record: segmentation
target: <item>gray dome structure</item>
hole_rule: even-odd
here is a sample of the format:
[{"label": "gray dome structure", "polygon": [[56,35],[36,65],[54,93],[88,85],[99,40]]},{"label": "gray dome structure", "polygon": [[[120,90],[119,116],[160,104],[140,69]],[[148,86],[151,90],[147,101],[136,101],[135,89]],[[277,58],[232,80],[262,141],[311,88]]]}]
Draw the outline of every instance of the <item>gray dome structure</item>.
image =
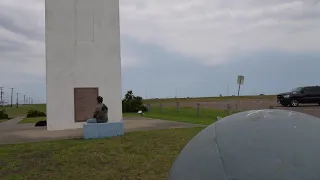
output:
[{"label": "gray dome structure", "polygon": [[269,109],[267,110],[255,110],[242,112],[226,117],[207,127],[192,139],[184,148],[174,163],[169,174],[169,180],[320,180],[320,118],[297,112],[283,110]]}]

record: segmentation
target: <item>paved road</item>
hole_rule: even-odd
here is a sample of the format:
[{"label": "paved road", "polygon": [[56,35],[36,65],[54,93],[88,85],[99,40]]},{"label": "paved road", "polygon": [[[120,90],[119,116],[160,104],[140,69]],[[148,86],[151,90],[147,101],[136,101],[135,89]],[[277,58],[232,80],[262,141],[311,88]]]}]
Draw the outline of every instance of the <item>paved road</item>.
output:
[{"label": "paved road", "polygon": [[[10,120],[2,123],[0,123],[0,133],[6,131],[19,130],[34,129],[34,124],[17,124],[25,117],[17,117],[15,118]],[[1,141],[1,137],[0,135],[0,139]]]},{"label": "paved road", "polygon": [[[23,142],[32,142],[54,140],[62,139],[66,139],[83,138],[83,129],[68,130],[60,131],[48,131],[43,127],[34,127],[34,124],[17,124],[23,117],[19,117],[8,121],[4,123],[0,123],[0,144],[9,144]],[[200,127],[202,125],[197,125],[186,123],[153,119],[149,119],[140,117],[130,118],[124,120],[125,132],[139,131],[154,130],[159,129],[182,128]]]}]

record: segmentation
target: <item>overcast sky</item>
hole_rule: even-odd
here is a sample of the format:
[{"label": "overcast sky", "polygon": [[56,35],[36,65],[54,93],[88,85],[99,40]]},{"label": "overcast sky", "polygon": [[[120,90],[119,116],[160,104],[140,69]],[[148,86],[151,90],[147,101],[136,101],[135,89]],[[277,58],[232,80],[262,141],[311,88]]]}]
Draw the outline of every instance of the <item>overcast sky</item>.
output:
[{"label": "overcast sky", "polygon": [[[245,83],[242,89],[241,94],[271,94],[289,90],[297,86],[320,84],[320,75],[319,71],[320,63],[320,5],[319,0],[307,0],[301,1],[283,0],[120,0],[122,57],[123,92],[131,88],[135,93],[144,97],[160,97],[215,96],[219,94],[227,95],[236,94],[237,88],[236,81],[237,75],[241,74],[245,76]],[[9,97],[10,87],[15,87],[17,92],[31,96],[38,100],[45,100],[44,4],[44,0],[0,0],[0,85],[5,87],[5,98]]]}]

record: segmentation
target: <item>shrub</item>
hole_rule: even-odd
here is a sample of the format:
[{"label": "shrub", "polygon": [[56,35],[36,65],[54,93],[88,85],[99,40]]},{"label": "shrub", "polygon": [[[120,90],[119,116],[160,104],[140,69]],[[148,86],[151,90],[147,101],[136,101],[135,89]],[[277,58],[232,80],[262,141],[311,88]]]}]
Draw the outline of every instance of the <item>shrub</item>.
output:
[{"label": "shrub", "polygon": [[9,117],[7,113],[6,114],[5,109],[1,109],[0,112],[0,119],[9,119]]},{"label": "shrub", "polygon": [[27,112],[27,118],[34,117],[44,117],[47,115],[45,113],[37,110],[31,109]]},{"label": "shrub", "polygon": [[143,100],[142,97],[138,96],[135,96],[132,91],[128,91],[125,96],[125,97],[122,101],[122,112],[125,113],[132,112],[136,112],[140,111],[147,112],[147,106],[146,108],[143,104]]},{"label": "shrub", "polygon": [[140,110],[144,112],[148,112],[148,108],[146,106],[142,105],[138,108],[138,112]]}]

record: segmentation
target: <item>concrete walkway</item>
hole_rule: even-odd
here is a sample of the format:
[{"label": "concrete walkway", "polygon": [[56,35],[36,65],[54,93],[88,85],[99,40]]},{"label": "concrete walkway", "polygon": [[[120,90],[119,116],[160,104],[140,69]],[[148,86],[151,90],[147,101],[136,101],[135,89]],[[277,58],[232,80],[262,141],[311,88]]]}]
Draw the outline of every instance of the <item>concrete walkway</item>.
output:
[{"label": "concrete walkway", "polygon": [[[24,117],[18,117],[5,122],[0,124],[0,144],[10,144],[24,142],[32,142],[54,140],[68,139],[83,138],[83,129],[68,130],[56,131],[47,131],[45,127],[34,127],[34,124],[18,124],[22,119]],[[197,125],[186,123],[177,122],[154,119],[150,119],[141,117],[132,117],[124,119],[125,132],[140,131],[153,130],[160,129],[181,128],[202,127],[202,125]]]},{"label": "concrete walkway", "polygon": [[6,121],[2,123],[0,123],[0,134],[4,131],[22,130],[29,129],[35,129],[34,124],[17,124],[25,117],[18,117],[14,118],[10,120]]}]

